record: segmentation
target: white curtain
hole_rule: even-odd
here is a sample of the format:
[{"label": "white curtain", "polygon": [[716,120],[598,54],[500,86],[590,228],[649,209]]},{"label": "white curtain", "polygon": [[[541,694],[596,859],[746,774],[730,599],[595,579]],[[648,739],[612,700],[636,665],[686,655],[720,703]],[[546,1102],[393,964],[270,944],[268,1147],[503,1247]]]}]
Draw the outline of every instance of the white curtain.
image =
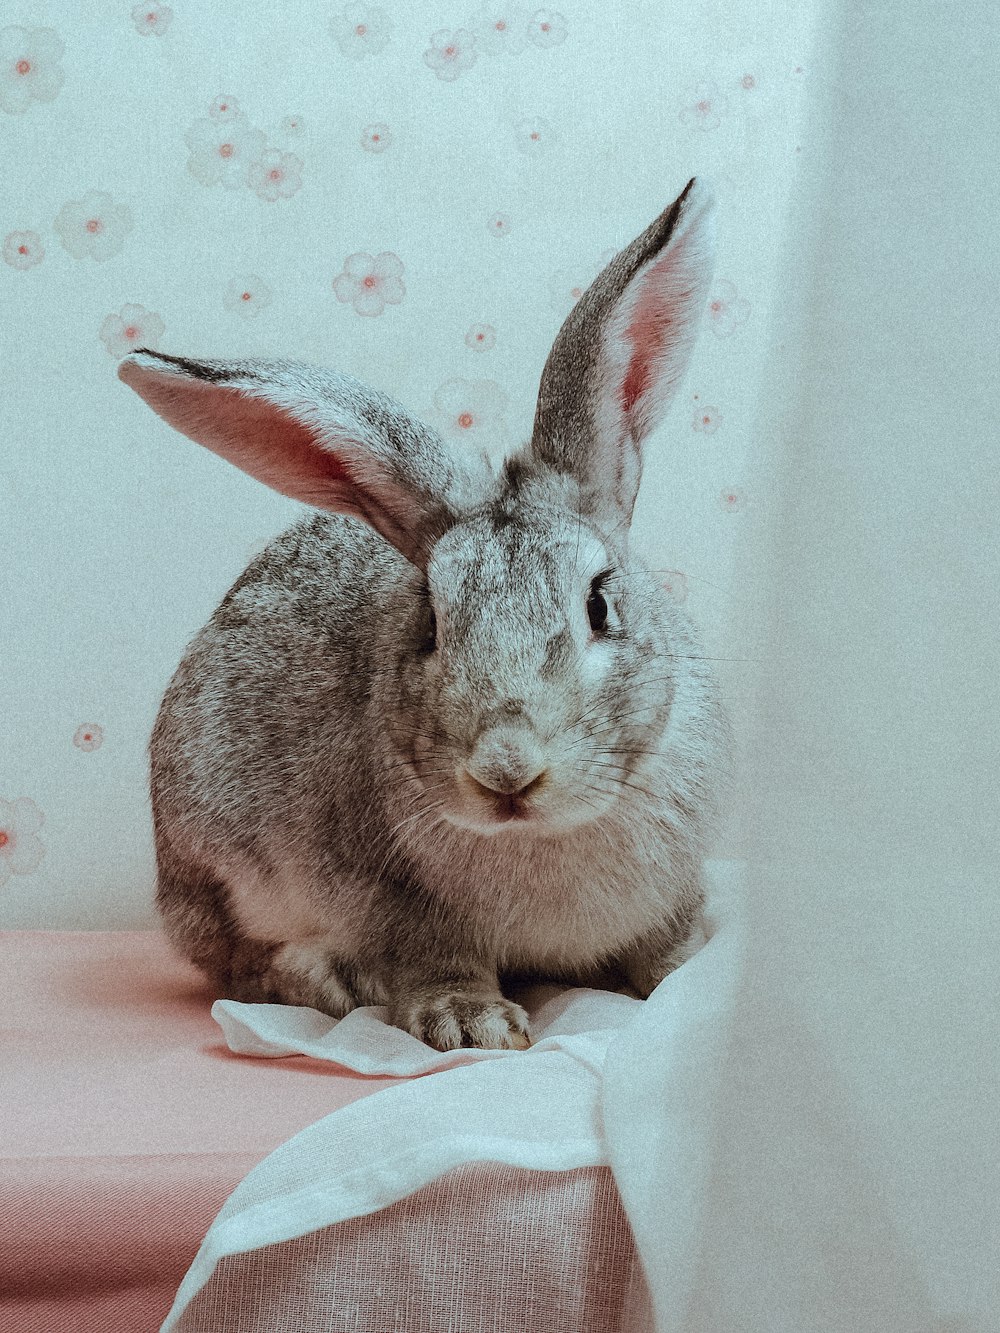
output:
[{"label": "white curtain", "polygon": [[757,430],[783,480],[774,507],[745,551],[743,647],[756,664],[757,687],[743,716],[742,844],[749,865],[740,978],[718,1021],[682,1050],[646,1041],[638,1025],[608,1066],[607,1121],[615,1172],[650,1280],[658,1333],[858,1333],[969,1333],[1000,1328],[1000,1129],[998,1123],[1000,902],[997,835],[1000,650],[998,503],[998,283],[1000,20],[991,0],[943,7],[929,0],[902,5],[849,2],[828,8],[819,29],[813,121],[803,139],[801,184],[785,249],[786,308],[773,327],[770,380]]}]

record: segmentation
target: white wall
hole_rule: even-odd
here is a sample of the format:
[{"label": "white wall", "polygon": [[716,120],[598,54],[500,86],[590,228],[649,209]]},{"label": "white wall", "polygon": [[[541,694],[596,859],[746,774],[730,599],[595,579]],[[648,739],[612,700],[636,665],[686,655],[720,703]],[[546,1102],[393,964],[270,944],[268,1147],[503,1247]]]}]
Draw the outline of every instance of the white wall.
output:
[{"label": "white wall", "polygon": [[[382,0],[393,26],[389,44],[360,61],[344,56],[328,27],[333,8],[296,0],[176,4],[165,31],[137,31],[129,3],[14,0],[0,25],[53,29],[65,50],[34,38],[19,58],[17,34],[0,37],[0,127],[5,161],[0,236],[29,231],[45,256],[29,269],[0,264],[4,374],[0,429],[3,714],[0,751],[0,817],[21,799],[45,818],[35,834],[21,817],[21,844],[42,850],[16,862],[0,848],[0,924],[123,928],[151,923],[152,864],[144,749],[159,697],[187,641],[255,550],[296,516],[296,508],[167,429],[114,377],[115,360],[99,336],[107,320],[134,303],[162,320],[161,350],[198,355],[288,355],[334,364],[392,393],[414,411],[430,410],[447,380],[489,380],[505,394],[507,438],[527,432],[542,360],[568,306],[567,291],[655,216],[694,173],[715,176],[721,201],[718,318],[709,318],[688,380],[650,455],[637,530],[654,565],[686,574],[688,602],[718,656],[748,656],[730,629],[744,596],[733,543],[773,486],[755,434],[780,231],[800,160],[799,116],[809,89],[808,4],[691,3],[666,7],[655,0],[560,0],[549,31],[566,40],[542,47],[527,39],[531,8],[501,11],[523,38],[519,52],[480,58],[451,83],[438,78],[422,57],[436,31],[483,23],[476,0],[413,4]],[[237,100],[249,126],[301,160],[301,187],[287,199],[263,200],[250,189],[203,184],[189,169],[186,135],[221,94]],[[332,281],[353,252],[394,252],[404,264],[405,300],[368,319],[334,297]],[[63,209],[96,189],[132,215],[108,258],[74,257],[55,228]],[[271,301],[250,319],[223,303],[229,283],[270,289]],[[16,57],[42,68],[44,99],[27,103]],[[387,123],[393,142],[379,155],[359,146],[364,127]],[[469,350],[464,335],[480,322],[497,330],[492,351]],[[541,120],[541,151],[525,154],[522,123]],[[746,664],[722,663],[738,703]],[[487,222],[497,212],[510,217],[509,235],[493,236]],[[97,749],[73,745],[81,727],[104,737]],[[693,428],[707,405],[719,420],[712,434]],[[377,13],[351,17],[376,27]],[[281,123],[300,116],[300,134]]]}]

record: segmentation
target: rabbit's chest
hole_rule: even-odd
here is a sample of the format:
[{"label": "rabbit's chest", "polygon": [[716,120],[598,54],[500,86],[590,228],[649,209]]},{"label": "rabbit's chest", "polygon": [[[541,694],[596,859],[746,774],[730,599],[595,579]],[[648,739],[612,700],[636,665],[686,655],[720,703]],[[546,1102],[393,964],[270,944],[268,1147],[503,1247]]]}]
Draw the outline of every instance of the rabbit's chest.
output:
[{"label": "rabbit's chest", "polygon": [[673,905],[691,893],[690,879],[671,846],[647,835],[618,846],[581,837],[571,846],[524,841],[523,846],[498,847],[459,874],[443,874],[436,887],[464,900],[467,915],[478,916],[483,936],[488,938],[502,968],[553,969],[584,967],[613,953],[671,918]]}]

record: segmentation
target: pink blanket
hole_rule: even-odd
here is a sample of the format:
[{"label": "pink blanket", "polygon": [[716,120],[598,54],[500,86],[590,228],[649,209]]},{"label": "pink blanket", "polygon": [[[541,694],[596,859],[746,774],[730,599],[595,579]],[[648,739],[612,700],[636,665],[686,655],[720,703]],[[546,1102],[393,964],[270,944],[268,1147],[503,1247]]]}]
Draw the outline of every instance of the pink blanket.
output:
[{"label": "pink blanket", "polygon": [[0,1084],[0,1326],[14,1333],[108,1333],[111,1329],[140,1333],[158,1328],[206,1230],[225,1200],[248,1171],[287,1138],[326,1114],[398,1080],[359,1075],[311,1058],[248,1060],[231,1054],[209,1012],[213,995],[192,968],[174,958],[159,932],[74,932],[0,931],[3,1044]]}]

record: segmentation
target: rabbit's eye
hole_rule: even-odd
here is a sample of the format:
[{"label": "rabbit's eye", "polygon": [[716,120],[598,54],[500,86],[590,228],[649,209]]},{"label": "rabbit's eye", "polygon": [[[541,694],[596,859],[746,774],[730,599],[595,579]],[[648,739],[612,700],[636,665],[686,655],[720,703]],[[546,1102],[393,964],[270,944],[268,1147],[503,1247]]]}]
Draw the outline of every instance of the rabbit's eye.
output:
[{"label": "rabbit's eye", "polygon": [[607,628],[608,607],[600,586],[606,575],[601,575],[592,582],[587,601],[587,612],[591,630],[595,633],[603,632]]}]

